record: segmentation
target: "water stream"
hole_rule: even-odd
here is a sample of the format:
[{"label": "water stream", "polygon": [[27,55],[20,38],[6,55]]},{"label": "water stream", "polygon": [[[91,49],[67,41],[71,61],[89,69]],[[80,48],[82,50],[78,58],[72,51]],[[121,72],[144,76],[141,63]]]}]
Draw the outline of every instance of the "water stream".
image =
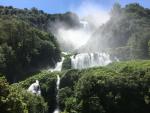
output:
[{"label": "water stream", "polygon": [[64,58],[63,56],[60,62],[57,62],[56,66],[54,67],[56,68],[51,69],[53,68],[51,68],[47,70],[53,72],[56,71],[61,71],[62,67],[62,64],[64,60]]},{"label": "water stream", "polygon": [[60,113],[59,104],[59,95],[58,97],[59,91],[60,79],[59,75],[57,75],[56,90],[57,89],[56,102],[56,108],[53,113]]}]

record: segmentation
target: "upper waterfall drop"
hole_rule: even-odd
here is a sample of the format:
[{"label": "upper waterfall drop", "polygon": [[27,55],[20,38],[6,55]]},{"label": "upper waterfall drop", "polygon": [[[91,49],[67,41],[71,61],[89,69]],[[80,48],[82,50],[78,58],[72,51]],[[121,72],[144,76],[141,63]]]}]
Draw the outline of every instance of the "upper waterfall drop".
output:
[{"label": "upper waterfall drop", "polygon": [[110,58],[110,55],[106,53],[100,53],[96,52],[98,53],[84,53],[78,54],[74,56],[71,56],[71,62],[72,68],[78,69],[82,69],[96,66],[104,66],[112,62]]},{"label": "upper waterfall drop", "polygon": [[87,29],[88,27],[88,22],[83,20],[82,21],[81,19],[80,24],[82,24],[84,29]]}]

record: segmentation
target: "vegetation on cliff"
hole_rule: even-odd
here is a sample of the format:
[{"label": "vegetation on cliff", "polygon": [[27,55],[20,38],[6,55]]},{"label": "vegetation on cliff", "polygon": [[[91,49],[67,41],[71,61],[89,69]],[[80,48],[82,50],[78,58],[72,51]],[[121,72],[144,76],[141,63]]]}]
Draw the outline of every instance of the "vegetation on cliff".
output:
[{"label": "vegetation on cliff", "polygon": [[28,74],[38,71],[38,70],[48,66],[55,66],[56,62],[60,60],[60,51],[59,47],[55,38],[52,34],[41,31],[33,27],[32,27],[27,23],[23,21],[12,18],[11,17],[7,18],[3,17],[4,18],[0,18],[0,41],[1,39],[0,46],[0,73],[1,73],[6,76],[9,82],[15,82],[22,79],[26,78]]},{"label": "vegetation on cliff", "polygon": [[113,63],[105,67],[101,67],[81,70],[70,70],[65,74],[64,75],[61,80],[61,88],[59,93],[60,99],[60,105],[61,109],[68,113],[122,113],[149,113],[150,111],[150,84],[149,86],[150,78],[150,69],[149,71],[150,66],[150,62],[148,61],[131,61],[127,62]]},{"label": "vegetation on cliff", "polygon": [[13,85],[9,85],[5,78],[4,77],[0,77],[0,107],[1,113],[46,113],[48,112],[48,108],[47,104],[44,100],[43,97],[34,95],[26,91],[26,89],[21,88],[23,87]]},{"label": "vegetation on cliff", "polygon": [[137,59],[148,59],[150,55],[149,54],[150,43],[149,45],[150,37],[150,31],[149,33],[150,27],[150,9],[146,8],[143,7],[136,3],[126,5],[125,7],[121,7],[121,5],[117,3],[113,6],[113,7],[110,13],[111,16],[109,21],[101,26],[95,32],[91,37],[87,43],[83,48],[80,48],[84,51],[107,51],[114,56],[115,56],[122,60]]}]

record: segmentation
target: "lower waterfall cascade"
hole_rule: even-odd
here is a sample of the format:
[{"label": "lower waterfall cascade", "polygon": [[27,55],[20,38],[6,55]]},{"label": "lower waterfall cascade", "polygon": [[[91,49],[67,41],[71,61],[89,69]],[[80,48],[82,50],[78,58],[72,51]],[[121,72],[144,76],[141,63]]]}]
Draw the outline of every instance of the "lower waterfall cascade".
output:
[{"label": "lower waterfall cascade", "polygon": [[[60,77],[61,76],[57,75],[56,89],[57,94],[56,97],[56,108],[53,113],[60,113],[59,104],[59,95],[58,97],[59,92],[60,78]],[[47,70],[51,72],[57,71],[61,71],[63,62],[65,58],[63,57],[62,57],[60,62],[57,62],[57,63],[54,69],[50,68],[50,69]]]},{"label": "lower waterfall cascade", "polygon": [[59,104],[59,95],[58,97],[59,91],[60,79],[59,75],[57,75],[56,90],[57,90],[56,101],[56,108],[53,113],[60,113]]}]

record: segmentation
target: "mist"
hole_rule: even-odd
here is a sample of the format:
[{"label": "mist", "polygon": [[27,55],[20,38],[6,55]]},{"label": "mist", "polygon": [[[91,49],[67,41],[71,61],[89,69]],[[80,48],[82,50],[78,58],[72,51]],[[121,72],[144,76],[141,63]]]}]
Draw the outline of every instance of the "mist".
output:
[{"label": "mist", "polygon": [[94,2],[90,2],[84,1],[86,2],[82,2],[82,3],[79,7],[75,7],[71,10],[74,11],[75,9],[75,13],[77,13],[79,15],[80,19],[84,19],[86,21],[90,24],[90,27],[94,28],[94,29],[99,27],[101,25],[105,23],[110,19],[109,10],[107,10],[103,8],[98,4],[92,3]]},{"label": "mist", "polygon": [[110,17],[109,15],[109,11],[105,10],[101,8],[96,4],[94,4],[90,2],[83,2],[80,6],[76,7],[71,7],[70,9],[72,12],[75,11],[79,18],[79,24],[81,25],[75,28],[69,28],[69,29],[64,25],[66,24],[60,24],[60,22],[58,22],[55,26],[57,32],[54,33],[56,36],[59,43],[61,47],[62,51],[74,51],[72,50],[77,49],[82,46],[86,44],[86,43],[94,32],[103,24],[104,24],[108,21]]},{"label": "mist", "polygon": [[72,44],[73,48],[76,49],[83,45],[87,42],[90,37],[91,33],[90,31],[87,31],[81,28],[77,29],[69,29],[59,28],[58,31],[58,36],[59,40],[58,38],[59,41],[63,41],[69,44]]}]

